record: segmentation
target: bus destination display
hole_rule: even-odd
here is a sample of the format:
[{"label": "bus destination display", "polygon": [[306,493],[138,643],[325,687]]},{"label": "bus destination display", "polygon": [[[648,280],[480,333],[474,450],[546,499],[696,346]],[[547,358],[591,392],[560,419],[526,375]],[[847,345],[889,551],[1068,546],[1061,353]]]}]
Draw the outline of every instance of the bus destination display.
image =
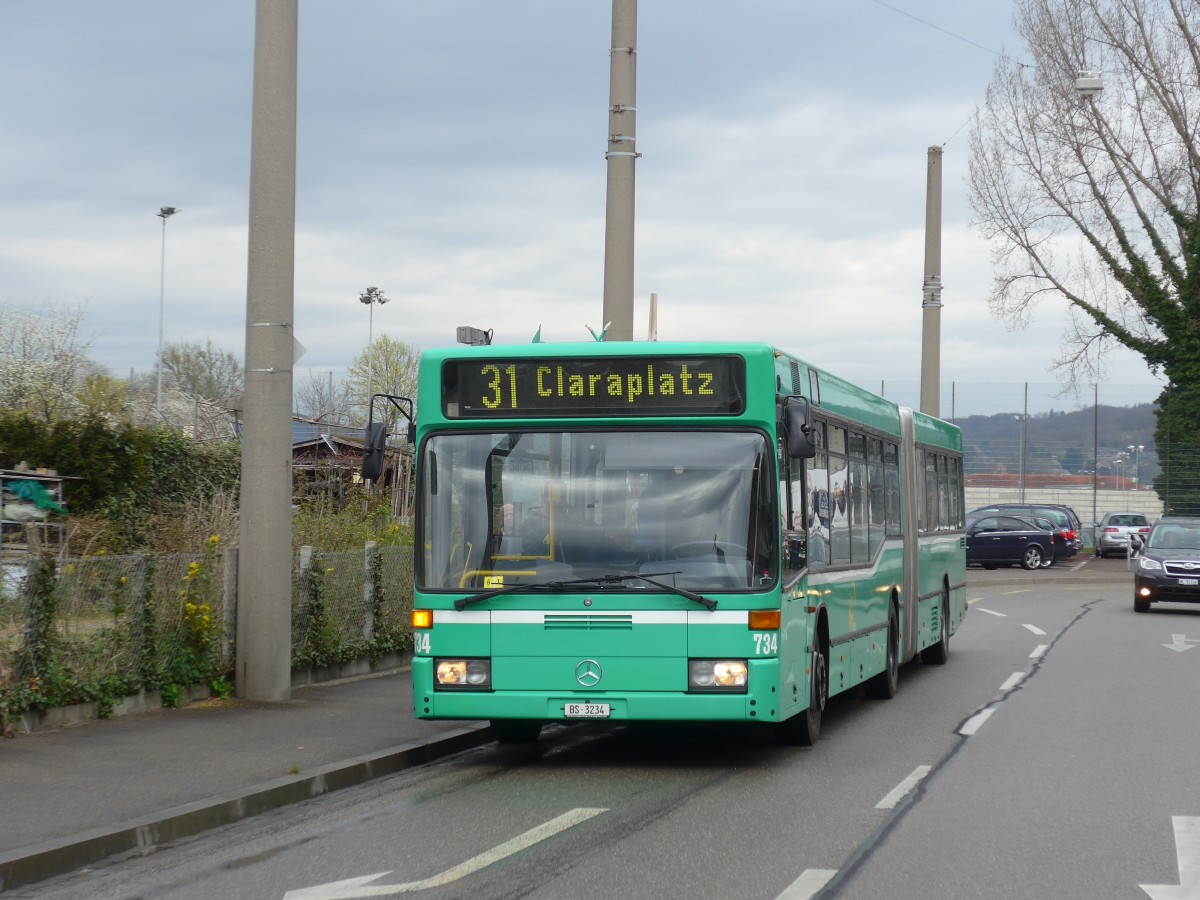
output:
[{"label": "bus destination display", "polygon": [[738,415],[745,407],[745,366],[740,356],[709,357],[629,357],[613,358],[452,360],[445,363],[443,405],[448,418],[652,415]]}]

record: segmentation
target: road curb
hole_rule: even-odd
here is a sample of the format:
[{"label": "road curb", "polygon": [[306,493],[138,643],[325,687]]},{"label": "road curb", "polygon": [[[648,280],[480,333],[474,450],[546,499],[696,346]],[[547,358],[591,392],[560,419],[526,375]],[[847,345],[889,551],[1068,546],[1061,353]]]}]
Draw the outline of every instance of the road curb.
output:
[{"label": "road curb", "polygon": [[431,741],[402,744],[373,753],[315,768],[312,772],[272,780],[237,792],[223,794],[101,828],[36,843],[0,854],[0,892],[61,876],[114,855],[138,851],[146,852],[157,846],[194,835],[337,790],[347,788],[492,741],[491,729],[485,722],[443,733]]}]

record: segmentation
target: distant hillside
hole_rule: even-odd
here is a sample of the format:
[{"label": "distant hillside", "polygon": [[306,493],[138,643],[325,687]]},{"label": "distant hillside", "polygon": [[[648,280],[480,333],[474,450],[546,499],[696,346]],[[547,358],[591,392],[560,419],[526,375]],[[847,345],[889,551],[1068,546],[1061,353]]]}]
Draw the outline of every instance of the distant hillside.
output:
[{"label": "distant hillside", "polygon": [[[1070,412],[1051,412],[1029,416],[1025,441],[1024,471],[1028,473],[1056,473],[1089,474],[1095,469],[1102,475],[1125,475],[1132,478],[1136,464],[1139,482],[1148,482],[1157,471],[1157,455],[1153,435],[1156,422],[1154,404],[1148,403],[1129,407],[1097,406]],[[972,416],[951,420],[962,429],[967,472],[1018,472],[1021,468],[1022,425],[1020,412],[987,416]]]}]

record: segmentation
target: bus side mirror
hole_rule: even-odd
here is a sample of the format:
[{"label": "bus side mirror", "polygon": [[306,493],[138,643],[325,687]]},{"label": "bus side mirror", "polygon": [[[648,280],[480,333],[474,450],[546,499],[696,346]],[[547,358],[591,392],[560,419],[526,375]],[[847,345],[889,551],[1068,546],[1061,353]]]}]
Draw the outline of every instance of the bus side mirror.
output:
[{"label": "bus side mirror", "polygon": [[808,400],[802,397],[797,396],[790,398],[784,408],[788,455],[794,459],[808,459],[816,456],[816,448],[809,436],[809,423],[811,412]]},{"label": "bus side mirror", "polygon": [[361,469],[362,479],[369,481],[376,481],[382,473],[386,447],[387,429],[385,422],[372,422],[368,426],[365,438],[364,453]]}]

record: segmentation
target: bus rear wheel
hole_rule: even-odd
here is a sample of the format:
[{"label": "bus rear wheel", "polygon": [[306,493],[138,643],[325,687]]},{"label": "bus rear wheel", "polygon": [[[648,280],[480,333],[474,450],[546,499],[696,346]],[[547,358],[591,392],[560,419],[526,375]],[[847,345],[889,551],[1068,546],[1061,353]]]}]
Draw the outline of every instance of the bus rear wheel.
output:
[{"label": "bus rear wheel", "polygon": [[490,721],[491,731],[499,744],[517,744],[534,743],[539,739],[543,724],[538,721],[528,720],[494,719]]},{"label": "bus rear wheel", "polygon": [[949,654],[949,594],[948,589],[944,587],[939,615],[939,626],[940,638],[938,642],[926,648],[921,651],[921,661],[926,664],[942,665],[947,662]]},{"label": "bus rear wheel", "polygon": [[823,647],[819,644],[813,649],[811,669],[809,706],[805,711],[792,718],[776,724],[776,738],[779,743],[794,746],[812,746],[817,742],[820,733],[822,717],[828,694],[827,663]]}]

